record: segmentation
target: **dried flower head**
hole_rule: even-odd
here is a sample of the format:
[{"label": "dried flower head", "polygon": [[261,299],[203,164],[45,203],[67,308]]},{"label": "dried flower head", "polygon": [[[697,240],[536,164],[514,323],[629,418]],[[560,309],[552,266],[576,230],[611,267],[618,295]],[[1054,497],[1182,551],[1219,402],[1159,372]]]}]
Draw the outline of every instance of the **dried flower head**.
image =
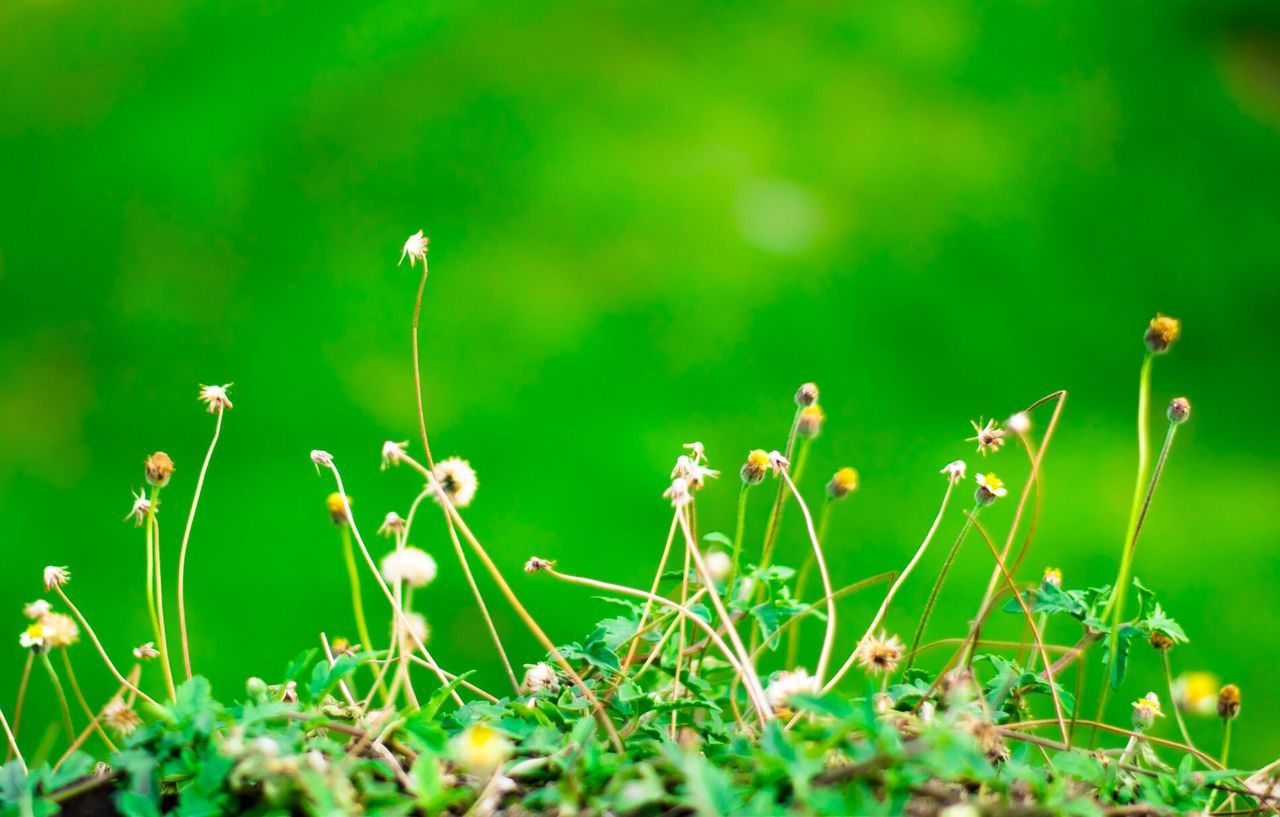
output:
[{"label": "dried flower head", "polygon": [[34,623],[26,628],[19,636],[19,642],[22,647],[31,649],[38,652],[44,649],[46,645],[43,627],[40,623]]},{"label": "dried flower head", "polygon": [[[135,521],[135,526],[141,526],[151,511],[153,506],[152,502],[143,491],[133,492],[133,504],[131,509],[124,519],[126,521],[131,519]],[[158,512],[158,503],[156,503],[157,507]]]},{"label": "dried flower head", "polygon": [[437,565],[433,557],[418,548],[410,546],[390,552],[381,561],[381,573],[388,582],[394,583],[403,582],[413,588],[421,588],[433,581],[437,574]]},{"label": "dried flower head", "polygon": [[859,645],[857,657],[858,662],[867,673],[875,675],[892,675],[902,658],[904,650],[904,646],[897,636],[888,636],[883,630],[878,637],[873,636],[866,639]]},{"label": "dried flower head", "polygon": [[341,525],[346,524],[348,520],[348,506],[355,504],[351,497],[344,497],[342,493],[334,492],[326,496],[326,507],[334,524]]},{"label": "dried flower head", "polygon": [[47,646],[55,648],[69,647],[79,641],[80,629],[76,621],[66,614],[50,612],[43,615],[39,621],[39,625],[43,630],[44,640]]},{"label": "dried flower head", "polygon": [[[295,703],[298,701],[297,686],[297,681],[290,680],[285,683],[281,690],[281,701],[287,703]],[[269,738],[265,738],[273,747],[276,743]]]},{"label": "dried flower head", "polygon": [[228,390],[233,384],[217,385],[201,385],[199,399],[207,404],[208,413],[217,413],[234,408],[228,396]]},{"label": "dried flower head", "polygon": [[1210,716],[1215,714],[1220,683],[1218,677],[1211,673],[1202,671],[1182,673],[1174,681],[1172,693],[1175,705],[1182,711],[1203,716]]},{"label": "dried flower head", "polygon": [[705,562],[708,572],[713,580],[718,581],[723,581],[727,579],[732,569],[732,559],[725,551],[716,550],[705,555]]},{"label": "dried flower head", "polygon": [[846,466],[838,470],[829,481],[826,487],[827,494],[832,499],[837,500],[845,498],[851,493],[859,488],[860,473],[854,468]]},{"label": "dried flower head", "polygon": [[784,470],[790,469],[790,462],[780,451],[774,450],[768,454],[770,467],[776,476]]},{"label": "dried flower head", "polygon": [[760,448],[750,451],[740,471],[741,480],[748,485],[756,485],[762,481],[770,467],[769,454]]},{"label": "dried flower head", "polygon": [[1227,684],[1219,691],[1217,699],[1217,711],[1218,717],[1224,720],[1232,720],[1239,716],[1241,704],[1241,695],[1239,687],[1234,684]]},{"label": "dried flower head", "polygon": [[542,570],[554,567],[554,561],[543,559],[535,556],[528,559],[524,566],[524,571],[528,574],[532,574]]},{"label": "dried flower head", "polygon": [[524,675],[521,686],[522,691],[526,694],[535,695],[543,694],[554,695],[560,691],[560,682],[555,668],[545,662],[539,662],[528,667]]},{"label": "dried flower head", "polygon": [[790,711],[792,698],[797,695],[815,695],[818,691],[817,679],[813,677],[801,666],[793,670],[776,672],[771,676],[766,691],[766,699],[772,709],[783,711]]},{"label": "dried flower head", "polygon": [[1174,646],[1175,642],[1173,638],[1162,632],[1156,631],[1149,637],[1149,642],[1153,649],[1160,651],[1165,651],[1170,649]]},{"label": "dried flower head", "polygon": [[802,408],[798,417],[796,429],[799,436],[808,439],[816,438],[820,432],[825,418],[825,414],[819,405],[815,404]]},{"label": "dried flower head", "polygon": [[1150,692],[1141,698],[1133,702],[1132,724],[1135,731],[1144,731],[1150,728],[1154,724],[1155,718],[1164,716],[1160,704],[1158,696],[1154,692]]},{"label": "dried flower head", "polygon": [[1188,399],[1184,397],[1179,397],[1172,400],[1167,410],[1167,417],[1170,423],[1177,425],[1185,422],[1189,419],[1191,411],[1191,405]]},{"label": "dried flower head", "polygon": [[699,441],[683,444],[683,448],[690,451],[690,455],[694,462],[702,462],[706,461],[705,448],[703,444]]},{"label": "dried flower head", "polygon": [[1015,435],[1020,436],[1029,432],[1031,425],[1031,421],[1029,415],[1025,412],[1017,412],[1009,417],[1005,423],[1005,428]]},{"label": "dried flower head", "polygon": [[66,584],[70,578],[69,569],[65,566],[46,566],[43,571],[43,581],[46,590],[51,590],[55,587],[59,587]]},{"label": "dried flower head", "polygon": [[975,474],[975,481],[979,484],[975,494],[975,501],[979,504],[984,506],[992,504],[997,499],[1007,495],[1007,490],[1002,480],[993,473],[982,474]]},{"label": "dried flower head", "polygon": [[403,532],[406,527],[406,520],[397,513],[393,511],[386,514],[383,522],[377,531],[378,534],[389,537],[395,536]]},{"label": "dried flower head", "polygon": [[[470,505],[474,498],[478,485],[476,474],[467,460],[454,456],[437,463],[433,472],[434,479],[443,490],[454,507],[464,508]],[[440,497],[436,496],[438,502]]]},{"label": "dried flower head", "polygon": [[1063,579],[1063,575],[1061,569],[1054,567],[1046,567],[1042,577],[1042,583],[1046,585],[1051,585],[1057,588],[1061,588]]},{"label": "dried flower head", "polygon": [[32,620],[38,620],[47,614],[51,611],[51,604],[46,600],[40,599],[24,605],[23,611],[24,616]]},{"label": "dried flower head", "polygon": [[501,733],[486,724],[478,723],[468,728],[454,738],[451,745],[454,758],[463,769],[474,774],[490,774],[503,764],[511,754],[514,747]]},{"label": "dried flower head", "polygon": [[164,451],[158,451],[148,456],[144,464],[145,477],[148,484],[162,488],[167,485],[175,469],[173,461]]},{"label": "dried flower head", "polygon": [[795,397],[795,401],[798,407],[803,408],[812,406],[817,403],[819,396],[818,386],[810,381],[801,385],[797,391]]},{"label": "dried flower head", "polygon": [[1159,314],[1150,321],[1149,327],[1144,336],[1144,340],[1151,354],[1162,354],[1166,352],[1173,342],[1179,339],[1181,330],[1180,323],[1177,319]]},{"label": "dried flower head", "polygon": [[967,438],[968,441],[977,443],[977,451],[985,457],[989,453],[995,453],[1001,448],[1005,441],[1005,431],[993,420],[988,420],[981,426],[978,421],[970,421],[976,433],[974,437]]},{"label": "dried flower head", "polygon": [[688,481],[681,477],[676,477],[671,482],[668,488],[663,492],[662,496],[670,500],[673,507],[678,508],[684,507],[693,501],[693,496]]},{"label": "dried flower head", "polygon": [[132,652],[135,658],[144,661],[149,661],[159,656],[159,652],[155,647],[154,642],[148,641],[134,648]]},{"label": "dried flower head", "polygon": [[960,726],[973,737],[979,748],[992,763],[1001,763],[1009,758],[1010,753],[998,727],[986,719],[971,715],[964,715],[959,722]]},{"label": "dried flower head", "polygon": [[404,244],[401,258],[399,264],[402,264],[406,257],[408,257],[412,268],[417,261],[422,261],[425,265],[427,252],[430,238],[426,237],[423,230],[419,230],[408,238]]},{"label": "dried flower head", "polygon": [[140,717],[121,697],[114,697],[104,709],[102,715],[103,722],[120,736],[128,736],[143,724]]},{"label": "dried flower head", "polygon": [[323,467],[332,469],[334,462],[333,457],[329,452],[317,449],[310,452],[310,459],[316,467],[317,473],[319,473],[319,469]]},{"label": "dried flower head", "polygon": [[407,441],[397,442],[388,440],[383,443],[381,450],[381,469],[385,470],[390,467],[398,465],[402,462],[409,443]]},{"label": "dried flower head", "polygon": [[699,462],[697,458],[681,454],[677,459],[671,475],[673,478],[680,477],[684,479],[692,490],[701,489],[707,479],[719,477],[719,471],[710,468]]},{"label": "dried flower head", "polygon": [[966,463],[962,460],[956,460],[944,466],[939,472],[948,475],[949,480],[953,485],[964,479],[966,475]]},{"label": "dried flower head", "polygon": [[410,637],[405,638],[405,644],[403,648],[406,651],[412,651],[415,645],[419,643],[425,644],[430,639],[430,628],[426,619],[421,613],[414,611],[405,612],[405,620],[407,624]]}]

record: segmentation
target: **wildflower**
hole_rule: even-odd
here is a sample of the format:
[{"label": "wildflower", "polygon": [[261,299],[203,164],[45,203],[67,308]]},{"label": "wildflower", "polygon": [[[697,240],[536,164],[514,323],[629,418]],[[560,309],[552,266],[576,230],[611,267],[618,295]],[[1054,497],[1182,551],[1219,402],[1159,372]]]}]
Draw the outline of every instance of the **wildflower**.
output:
[{"label": "wildflower", "polygon": [[1189,418],[1191,411],[1191,403],[1184,397],[1179,397],[1172,400],[1167,410],[1167,418],[1171,423],[1176,425],[1186,422]]},{"label": "wildflower", "polygon": [[1009,417],[1005,422],[1005,426],[1008,431],[1018,436],[1025,434],[1030,430],[1031,422],[1029,417],[1026,412],[1017,412]]},{"label": "wildflower", "polygon": [[143,724],[140,717],[121,697],[114,697],[104,709],[102,715],[103,722],[121,736],[128,736]]},{"label": "wildflower", "polygon": [[1149,642],[1153,649],[1160,651],[1164,651],[1170,649],[1175,643],[1173,638],[1162,632],[1156,631],[1149,637]]},{"label": "wildflower", "polygon": [[399,264],[402,264],[404,259],[408,257],[411,264],[411,269],[415,265],[416,261],[422,261],[425,266],[426,260],[426,255],[429,242],[429,238],[425,236],[423,230],[419,230],[418,232],[410,236],[406,241],[403,247],[402,255]]},{"label": "wildflower", "polygon": [[329,513],[334,524],[340,525],[345,524],[348,520],[348,507],[353,504],[353,500],[349,497],[344,497],[342,493],[334,492],[326,496],[326,506]]},{"label": "wildflower", "polygon": [[790,461],[782,454],[778,450],[774,450],[769,453],[769,464],[775,475],[790,467]]},{"label": "wildflower", "polygon": [[977,451],[985,457],[988,452],[994,453],[998,451],[1004,443],[1005,431],[993,420],[988,420],[981,427],[977,421],[970,421],[976,433],[974,437],[969,438],[965,441],[978,442]]},{"label": "wildflower", "polygon": [[1151,354],[1162,354],[1166,352],[1173,342],[1179,339],[1181,329],[1179,320],[1158,313],[1156,317],[1151,320],[1147,331],[1144,336],[1144,340]]},{"label": "wildflower", "polygon": [[555,562],[537,557],[531,557],[525,562],[524,569],[527,574],[532,574],[539,571],[553,567]]},{"label": "wildflower", "polygon": [[705,449],[703,444],[699,441],[685,444],[681,447],[690,451],[690,455],[694,462],[706,461]]},{"label": "wildflower", "polygon": [[847,466],[838,470],[827,484],[826,489],[828,496],[832,499],[843,499],[850,493],[858,489],[859,485],[859,472],[855,469]]},{"label": "wildflower", "polygon": [[402,533],[406,527],[406,520],[397,513],[393,511],[387,513],[382,524],[377,531],[378,534],[389,537]]},{"label": "wildflower", "polygon": [[809,439],[816,438],[819,434],[826,416],[820,406],[815,403],[802,409],[797,424],[797,435]]},{"label": "wildflower", "polygon": [[385,470],[389,467],[400,464],[403,460],[405,452],[408,446],[408,441],[398,442],[388,440],[383,443],[381,451],[381,469]]},{"label": "wildflower", "polygon": [[426,619],[422,614],[414,611],[410,611],[405,614],[405,618],[408,628],[408,632],[413,636],[409,640],[411,644],[426,643],[430,636],[430,628]]},{"label": "wildflower", "polygon": [[1172,692],[1175,705],[1182,711],[1203,716],[1211,715],[1215,713],[1219,686],[1219,679],[1210,672],[1197,671],[1181,674],[1175,679]]},{"label": "wildflower", "polygon": [[1042,581],[1043,585],[1051,585],[1057,588],[1061,588],[1062,584],[1063,576],[1061,569],[1053,567],[1046,567],[1043,574]]},{"label": "wildflower", "polygon": [[23,610],[24,616],[32,620],[38,620],[50,612],[51,604],[46,600],[41,599],[24,605]]},{"label": "wildflower", "polygon": [[136,647],[132,650],[133,656],[139,660],[148,661],[158,657],[160,653],[155,647],[153,641],[148,641]]},{"label": "wildflower", "polygon": [[395,583],[404,582],[412,588],[421,588],[433,581],[437,574],[437,564],[429,554],[415,547],[406,547],[388,553],[381,562],[381,573],[388,582]]},{"label": "wildflower", "polygon": [[1217,698],[1217,713],[1219,718],[1227,721],[1235,719],[1239,715],[1241,704],[1241,696],[1239,687],[1234,684],[1229,684],[1222,687]]},{"label": "wildflower", "polygon": [[962,460],[956,460],[944,466],[939,473],[947,474],[950,482],[955,484],[964,479],[966,475],[966,463]]},{"label": "wildflower", "polygon": [[809,382],[801,385],[797,391],[795,397],[795,401],[798,407],[805,408],[812,406],[816,404],[819,396],[819,390],[815,383]]},{"label": "wildflower", "polygon": [[685,479],[691,489],[700,489],[707,478],[715,478],[719,476],[719,471],[707,467],[699,463],[697,459],[682,455],[677,458],[676,464],[671,474],[672,477],[680,477]]},{"label": "wildflower", "polygon": [[55,587],[61,586],[65,584],[69,581],[70,575],[66,566],[46,566],[43,571],[43,577],[44,585],[46,590],[51,590]]},{"label": "wildflower", "polygon": [[38,622],[43,631],[44,640],[47,646],[56,648],[63,647],[68,647],[79,641],[80,631],[79,626],[71,617],[64,614],[51,612],[45,614]]},{"label": "wildflower", "polygon": [[714,551],[707,554],[705,558],[705,562],[709,573],[712,579],[716,581],[724,581],[728,576],[732,568],[732,561],[730,555],[722,551]]},{"label": "wildflower", "polygon": [[331,644],[331,649],[334,655],[354,655],[359,649],[360,645],[357,644],[353,645],[350,640],[344,637],[338,637],[333,640]]},{"label": "wildflower", "polygon": [[981,474],[974,475],[979,486],[975,493],[975,499],[978,504],[984,506],[992,504],[997,499],[1007,495],[1007,491],[1002,480],[993,473]]},{"label": "wildflower", "polygon": [[871,637],[865,640],[859,645],[857,659],[860,665],[870,674],[892,675],[901,659],[904,651],[904,646],[897,636],[887,636],[883,630],[879,637]]},{"label": "wildflower", "polygon": [[671,483],[669,487],[663,492],[662,496],[671,500],[672,507],[680,508],[685,506],[692,502],[693,498],[688,481],[681,477],[676,477]]},{"label": "wildflower", "polygon": [[152,510],[153,504],[143,491],[138,491],[133,494],[134,500],[131,510],[124,519],[127,521],[132,518],[137,526],[141,526],[146,518]]},{"label": "wildflower", "polygon": [[19,642],[22,647],[31,649],[37,652],[41,651],[46,645],[43,626],[39,623],[35,623],[26,628],[20,635]]},{"label": "wildflower", "polygon": [[1158,697],[1155,692],[1150,692],[1132,703],[1133,710],[1132,721],[1133,728],[1137,731],[1145,731],[1153,725],[1156,717],[1164,717]]},{"label": "wildflower", "polygon": [[145,476],[147,483],[153,486],[162,488],[167,485],[175,469],[173,461],[164,451],[158,451],[148,456],[144,464]]},{"label": "wildflower", "polygon": [[218,413],[233,408],[233,405],[229,399],[227,391],[232,384],[210,386],[201,384],[201,390],[199,394],[199,399],[206,402],[208,413]]},{"label": "wildflower", "polygon": [[753,449],[749,454],[740,471],[740,475],[743,482],[748,485],[755,485],[761,482],[770,466],[769,454],[761,449]]},{"label": "wildflower", "polygon": [[452,746],[454,757],[462,768],[474,774],[488,774],[496,770],[512,754],[513,746],[501,733],[486,724],[478,723],[468,728],[453,739]]},{"label": "wildflower", "polygon": [[542,693],[553,695],[559,693],[560,685],[557,673],[551,665],[545,662],[539,662],[528,667],[522,681],[521,688],[526,694],[535,695]]},{"label": "wildflower", "polygon": [[770,679],[766,692],[766,699],[772,709],[779,710],[788,710],[793,697],[797,695],[813,695],[818,693],[817,679],[809,675],[803,667],[798,667],[794,670],[777,672]]},{"label": "wildflower", "polygon": [[458,508],[464,508],[470,505],[474,498],[478,484],[475,472],[468,461],[455,456],[437,463],[432,473],[437,484],[442,487],[452,505]]},{"label": "wildflower", "polygon": [[333,468],[333,456],[328,452],[321,450],[312,450],[309,456],[316,468],[318,474],[320,467]]}]

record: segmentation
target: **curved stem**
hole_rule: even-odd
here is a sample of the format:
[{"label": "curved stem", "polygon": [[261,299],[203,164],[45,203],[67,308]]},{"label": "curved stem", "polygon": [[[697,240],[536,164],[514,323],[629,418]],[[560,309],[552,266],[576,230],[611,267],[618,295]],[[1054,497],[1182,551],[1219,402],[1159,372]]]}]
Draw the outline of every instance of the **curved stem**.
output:
[{"label": "curved stem", "polygon": [[76,734],[71,719],[69,707],[65,693],[59,678],[49,658],[47,651],[42,651],[39,656],[41,661],[49,676],[59,704],[64,726],[67,732],[67,738],[69,742],[74,740]]},{"label": "curved stem", "polygon": [[213,436],[198,476],[193,497],[180,548],[178,568],[177,594],[180,634],[184,671],[187,679],[191,679],[193,674],[190,654],[185,602],[185,567],[189,540],[207,471],[220,434],[224,412],[224,408],[217,408]]},{"label": "curved stem", "polygon": [[351,591],[351,598],[358,635],[366,649],[374,649],[374,644],[367,623],[363,607],[361,585],[358,567],[355,558],[349,522],[340,526],[344,557]]},{"label": "curved stem", "polygon": [[945,560],[938,577],[931,590],[908,652],[910,656],[907,661],[906,671],[910,670],[914,663],[914,657],[926,628],[928,620],[935,605],[942,586],[963,542],[973,525],[978,513],[981,509],[981,505],[975,504],[973,511],[969,514]]},{"label": "curved stem", "polygon": [[444,516],[449,532],[451,540],[467,581],[498,653],[515,695],[520,694],[520,683],[513,668],[485,601],[476,582],[464,550],[459,539],[452,519],[446,511]]},{"label": "curved stem", "polygon": [[[725,593],[730,602],[736,597],[735,592],[736,581],[740,571],[741,554],[748,494],[751,486],[747,482],[742,482],[739,492],[735,528],[735,533],[732,547],[730,572],[725,581]],[[674,533],[674,519],[673,521],[672,533]]]},{"label": "curved stem", "polygon": [[87,728],[95,730],[110,752],[118,751],[116,747],[102,728],[98,717],[89,705],[82,691],[70,660],[68,648],[64,647],[60,650],[72,691],[85,715],[89,718],[91,725]]},{"label": "curved stem", "polygon": [[157,624],[158,644],[164,679],[169,692],[170,700],[176,700],[176,689],[168,647],[163,598],[163,578],[159,522],[156,516],[159,490],[157,486],[153,494],[153,500],[148,517],[148,529],[154,554],[155,576],[155,601],[157,616]]},{"label": "curved stem", "polygon": [[153,706],[160,709],[160,704],[144,692],[119,672],[102,645],[96,634],[83,615],[70,599],[60,585],[54,584],[53,589],[72,612],[88,635],[113,676],[125,687],[131,692]]},{"label": "curved stem", "polygon": [[[786,493],[785,486],[780,483],[777,492],[774,503],[769,514],[759,567],[763,569],[770,566],[775,542],[782,516],[783,507],[785,503]],[[796,439],[798,426],[803,409],[798,408],[794,416],[788,436],[784,455],[789,462],[792,456]]]},{"label": "curved stem", "polygon": [[435,465],[430,449],[425,422],[422,391],[418,333],[420,316],[423,296],[429,272],[428,264],[424,255],[423,260],[423,271],[417,292],[412,322],[412,347],[416,402],[421,438],[423,444],[425,460],[429,469],[434,470]]},{"label": "curved stem", "polygon": [[20,734],[20,729],[31,671],[35,656],[33,651],[28,652],[20,680],[14,712],[13,732],[15,744],[10,746],[6,754],[6,760],[14,757],[14,750],[17,735]]},{"label": "curved stem", "polygon": [[817,685],[822,686],[834,647],[834,642],[837,626],[836,618],[837,612],[833,588],[822,550],[819,536],[815,528],[812,516],[808,507],[789,474],[787,468],[781,468],[779,473],[789,488],[802,512],[813,549],[813,553],[822,583],[827,605],[827,619],[823,642],[818,661],[815,676]]},{"label": "curved stem", "polygon": [[[650,595],[656,595],[670,555],[678,522],[678,511],[673,515],[666,541],[654,577],[650,591]],[[652,601],[647,600],[638,623],[636,635],[632,636],[630,647],[621,665],[619,676],[619,681],[624,678],[634,658],[639,645],[639,635],[645,628],[652,606]]]},{"label": "curved stem", "polygon": [[1176,722],[1186,745],[1194,747],[1194,744],[1189,735],[1182,713],[1175,696],[1169,654],[1169,649],[1160,649],[1170,704],[1174,711]]},{"label": "curved stem", "polygon": [[2,727],[11,751],[18,762],[20,767],[24,774],[28,772],[26,763],[18,746],[16,738],[2,709],[0,709],[0,727]]}]

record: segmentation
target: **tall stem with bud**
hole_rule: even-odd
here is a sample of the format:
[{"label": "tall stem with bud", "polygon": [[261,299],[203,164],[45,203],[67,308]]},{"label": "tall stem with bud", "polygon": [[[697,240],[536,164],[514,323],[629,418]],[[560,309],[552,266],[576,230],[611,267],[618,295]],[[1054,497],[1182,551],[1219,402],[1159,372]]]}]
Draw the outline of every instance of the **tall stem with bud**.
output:
[{"label": "tall stem with bud", "polygon": [[197,481],[179,552],[177,587],[177,598],[180,634],[184,670],[187,680],[191,679],[193,675],[186,614],[185,595],[185,571],[189,540],[198,505],[201,497],[203,485],[213,453],[219,438],[225,409],[219,406],[215,409],[216,418],[213,436],[202,465]]}]

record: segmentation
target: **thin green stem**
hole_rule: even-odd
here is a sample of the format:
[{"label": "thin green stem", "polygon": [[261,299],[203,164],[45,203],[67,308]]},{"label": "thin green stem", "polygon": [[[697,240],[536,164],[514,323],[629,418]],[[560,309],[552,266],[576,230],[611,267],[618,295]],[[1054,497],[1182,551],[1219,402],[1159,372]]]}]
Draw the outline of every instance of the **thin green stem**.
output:
[{"label": "thin green stem", "polygon": [[741,566],[741,556],[742,544],[745,527],[745,519],[748,495],[751,486],[744,481],[740,487],[737,505],[735,528],[731,557],[731,566],[729,574],[725,581],[726,596],[731,602],[736,596],[736,582]]},{"label": "thin green stem", "polygon": [[16,758],[23,773],[26,774],[27,770],[27,766],[19,747],[16,738],[2,709],[0,709],[0,727],[2,727],[6,737],[10,750]]},{"label": "thin green stem", "polygon": [[429,469],[434,470],[435,466],[430,447],[425,423],[418,336],[420,316],[423,296],[429,273],[429,268],[425,255],[422,259],[423,265],[423,271],[417,292],[412,322],[412,350],[417,413],[419,422],[421,439],[423,444],[425,461]]},{"label": "thin green stem", "polygon": [[1169,653],[1169,649],[1160,649],[1170,704],[1174,711],[1176,722],[1186,745],[1194,747],[1194,744],[1190,737],[1180,708],[1175,695]]},{"label": "thin green stem", "polygon": [[180,548],[178,568],[177,597],[181,645],[185,677],[190,680],[193,676],[186,615],[185,594],[185,569],[189,540],[207,471],[219,437],[224,414],[224,408],[218,408],[213,436],[199,473]]},{"label": "thin green stem", "polygon": [[[794,593],[795,601],[803,601],[809,578],[812,572],[815,562],[814,552],[808,552],[797,575]],[[818,542],[826,543],[832,508],[834,503],[828,495],[824,500],[820,511],[817,532]],[[790,667],[795,666],[798,659],[799,643],[799,628],[792,628],[789,632],[785,666]]]},{"label": "thin green stem", "polygon": [[66,696],[60,680],[48,656],[48,651],[41,651],[39,655],[42,664],[47,672],[59,703],[64,726],[67,732],[68,741],[74,740],[76,733],[73,726]]},{"label": "thin green stem", "polygon": [[76,675],[72,666],[68,649],[64,646],[60,650],[71,688],[82,710],[91,723],[89,728],[95,731],[110,751],[114,753],[117,749],[101,726],[99,718],[89,705],[81,689]]},{"label": "thin green stem", "polygon": [[71,611],[87,634],[112,674],[121,684],[142,699],[156,708],[160,708],[160,704],[140,689],[122,674],[116,667],[85,617],[74,604],[59,584],[54,584],[52,588]]},{"label": "thin green stem", "polygon": [[[29,650],[25,661],[17,695],[14,712],[13,730],[15,741],[20,729],[31,671],[35,657],[33,652]],[[14,748],[12,744],[6,754],[6,761],[14,756]]]},{"label": "thin green stem", "polygon": [[[780,482],[768,519],[759,566],[766,569],[770,564],[786,498],[786,485]],[[802,409],[798,408],[796,412],[789,432],[784,456],[787,460],[791,459],[796,440],[799,421],[801,417]]]},{"label": "thin green stem", "polygon": [[939,574],[931,590],[911,644],[906,670],[910,670],[914,662],[915,654],[925,632],[928,620],[935,605],[942,586],[963,542],[971,529],[983,505],[976,502],[972,512],[966,516],[966,520],[946,558]]},{"label": "thin green stem", "polygon": [[474,577],[464,549],[459,539],[452,519],[446,511],[444,516],[449,532],[451,540],[469,586],[497,651],[515,695],[520,694],[520,683],[513,668],[483,596]]},{"label": "thin green stem", "polygon": [[351,597],[357,632],[366,649],[373,649],[374,645],[368,628],[363,606],[361,586],[359,572],[355,558],[353,543],[349,524],[344,522],[340,526],[344,557],[351,590]]},{"label": "thin green stem", "polygon": [[157,517],[159,486],[155,486],[153,490],[152,501],[147,520],[147,527],[150,543],[154,556],[155,580],[155,607],[157,615],[157,641],[164,678],[171,700],[176,700],[176,690],[168,646],[164,612],[163,589],[163,573],[162,566],[159,523]]},{"label": "thin green stem", "polygon": [[1227,768],[1231,737],[1232,723],[1232,719],[1225,719],[1224,725],[1223,741],[1220,762],[1223,768]]}]

